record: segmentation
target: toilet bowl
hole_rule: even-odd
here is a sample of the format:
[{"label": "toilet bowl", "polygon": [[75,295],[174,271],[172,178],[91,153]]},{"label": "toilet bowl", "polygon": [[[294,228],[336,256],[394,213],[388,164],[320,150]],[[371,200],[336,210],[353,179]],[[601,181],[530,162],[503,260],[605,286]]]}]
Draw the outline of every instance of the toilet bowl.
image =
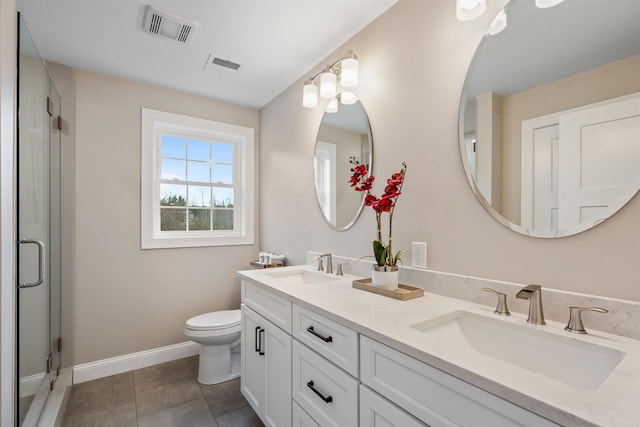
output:
[{"label": "toilet bowl", "polygon": [[239,309],[213,312],[196,316],[186,321],[185,336],[201,345],[198,374],[197,381],[202,384],[216,384],[240,377],[240,353],[241,315]]}]

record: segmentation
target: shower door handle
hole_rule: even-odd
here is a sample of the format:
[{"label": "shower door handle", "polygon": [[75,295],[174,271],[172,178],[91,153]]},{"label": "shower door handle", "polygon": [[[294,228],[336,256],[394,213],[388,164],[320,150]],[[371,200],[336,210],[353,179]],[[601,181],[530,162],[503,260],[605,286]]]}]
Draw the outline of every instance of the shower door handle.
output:
[{"label": "shower door handle", "polygon": [[31,283],[20,283],[17,288],[29,288],[36,287],[43,283],[45,276],[45,248],[44,243],[38,240],[30,239],[23,239],[18,241],[18,245],[27,244],[34,244],[38,246],[38,264],[39,268],[38,273],[38,281]]}]

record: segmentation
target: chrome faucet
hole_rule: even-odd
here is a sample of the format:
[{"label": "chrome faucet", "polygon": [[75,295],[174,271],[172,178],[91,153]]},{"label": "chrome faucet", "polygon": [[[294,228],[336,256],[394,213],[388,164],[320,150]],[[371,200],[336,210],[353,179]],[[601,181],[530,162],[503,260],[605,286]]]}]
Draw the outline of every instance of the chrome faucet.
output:
[{"label": "chrome faucet", "polygon": [[330,274],[333,273],[332,262],[332,255],[331,253],[327,253],[318,256],[314,259],[319,261],[318,266],[318,271],[323,271],[323,264],[322,259],[323,257],[327,257],[327,262],[326,273]]},{"label": "chrome faucet", "polygon": [[498,297],[497,305],[494,311],[495,314],[505,316],[509,316],[511,315],[507,306],[506,298],[506,294],[502,293],[490,288],[483,288],[483,291],[487,291],[495,293]]},{"label": "chrome faucet", "polygon": [[529,300],[530,304],[527,322],[537,325],[546,325],[544,318],[541,294],[541,286],[532,284],[523,288],[516,294],[516,298],[521,299]]},{"label": "chrome faucet", "polygon": [[579,334],[586,334],[587,332],[584,327],[581,317],[581,311],[592,311],[602,313],[608,313],[609,311],[605,309],[597,307],[580,307],[570,306],[570,316],[569,321],[567,325],[564,329],[570,333]]}]

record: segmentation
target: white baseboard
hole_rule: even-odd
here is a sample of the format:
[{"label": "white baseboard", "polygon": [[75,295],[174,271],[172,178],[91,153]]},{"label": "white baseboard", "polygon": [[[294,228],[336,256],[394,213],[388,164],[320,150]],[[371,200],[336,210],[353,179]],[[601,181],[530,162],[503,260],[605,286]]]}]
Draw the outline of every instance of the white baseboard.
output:
[{"label": "white baseboard", "polygon": [[45,373],[40,373],[29,376],[20,378],[19,383],[20,396],[18,397],[23,397],[35,395],[38,391],[45,376]]},{"label": "white baseboard", "polygon": [[195,355],[199,353],[200,349],[200,344],[190,341],[182,343],[125,355],[74,366],[73,369],[73,384],[80,383],[121,373]]}]

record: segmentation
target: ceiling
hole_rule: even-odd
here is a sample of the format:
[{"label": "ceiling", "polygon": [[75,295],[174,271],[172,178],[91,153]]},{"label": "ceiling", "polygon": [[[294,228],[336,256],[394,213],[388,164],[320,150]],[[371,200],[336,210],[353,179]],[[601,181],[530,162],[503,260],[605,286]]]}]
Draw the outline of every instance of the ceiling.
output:
[{"label": "ceiling", "polygon": [[472,97],[491,92],[506,96],[536,87],[590,69],[631,56],[640,54],[640,0],[567,0],[554,7],[542,9],[536,7],[533,1],[511,1],[506,8],[508,24],[505,30],[497,35],[484,38],[476,54],[468,76],[465,89],[467,96]]},{"label": "ceiling", "polygon": [[[399,0],[55,0],[18,0],[17,4],[42,58],[47,61],[131,80],[177,89],[256,108],[262,107],[321,62],[359,31]],[[186,44],[148,34],[142,30],[144,11],[147,4],[195,21],[198,25],[192,40]],[[217,67],[206,68],[210,54],[240,64],[239,71],[233,72]]]}]

